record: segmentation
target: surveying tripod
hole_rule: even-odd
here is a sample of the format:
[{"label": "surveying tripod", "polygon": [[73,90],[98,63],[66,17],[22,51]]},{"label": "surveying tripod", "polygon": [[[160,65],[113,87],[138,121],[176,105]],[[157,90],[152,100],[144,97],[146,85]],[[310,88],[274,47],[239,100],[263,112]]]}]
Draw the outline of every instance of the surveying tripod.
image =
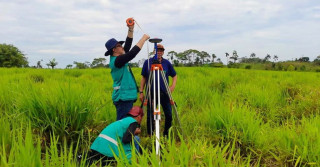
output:
[{"label": "surveying tripod", "polygon": [[[158,48],[157,47],[157,43],[161,43],[162,39],[155,38],[153,39],[149,39],[149,42],[154,43],[155,56],[153,62],[152,61],[150,72],[148,77],[148,81],[146,85],[146,95],[143,100],[143,108],[144,112],[147,110],[148,106],[148,100],[150,100],[149,103],[150,107],[152,104],[153,108],[153,112],[155,124],[156,142],[156,153],[159,157],[160,158],[160,125],[161,116],[160,107],[160,77],[162,78],[166,89],[166,91],[170,101],[171,107],[174,112],[174,121],[177,125],[177,127],[181,134],[183,134],[179,118],[178,116],[177,107],[174,101],[173,100],[171,92],[169,88],[169,85],[164,73],[163,68],[161,64],[158,60],[157,53]],[[152,125],[153,125],[151,117],[150,118],[150,127],[151,135],[153,130]],[[153,91],[153,100],[151,97],[151,91]],[[148,67],[149,69],[149,65],[148,63]],[[151,90],[152,88],[153,86],[153,90]]]}]

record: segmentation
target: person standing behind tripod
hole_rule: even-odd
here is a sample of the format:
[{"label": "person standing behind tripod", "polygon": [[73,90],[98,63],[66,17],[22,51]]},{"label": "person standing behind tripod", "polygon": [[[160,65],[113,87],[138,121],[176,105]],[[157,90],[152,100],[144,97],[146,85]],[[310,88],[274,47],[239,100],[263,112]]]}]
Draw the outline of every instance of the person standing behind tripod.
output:
[{"label": "person standing behind tripod", "polygon": [[[165,116],[165,126],[164,130],[163,135],[167,137],[169,129],[171,127],[172,123],[172,110],[169,97],[163,80],[161,76],[160,77],[160,102],[164,112]],[[157,44],[157,56],[158,60],[161,64],[166,77],[166,79],[169,84],[169,76],[173,77],[172,78],[172,85],[169,87],[171,94],[174,90],[176,85],[177,77],[176,72],[170,62],[162,57],[164,53],[164,49],[163,45],[159,44]],[[139,94],[140,92],[139,98],[142,102],[144,98],[144,96],[143,91],[149,76],[152,62],[155,58],[154,57],[149,59],[150,63],[148,68],[148,60],[145,61],[141,72],[142,78],[141,80]],[[152,134],[151,133],[154,129],[153,112],[151,112],[151,107],[153,106],[148,105],[147,114],[147,131],[150,136]],[[151,98],[153,98],[153,94],[152,92]],[[151,125],[151,120],[152,122],[152,128]],[[151,92],[153,89],[152,87]]]},{"label": "person standing behind tripod", "polygon": [[137,99],[137,87],[136,82],[129,66],[128,67],[128,62],[132,60],[139,52],[143,46],[146,40],[150,39],[149,35],[145,34],[142,37],[134,47],[130,50],[132,44],[134,24],[132,26],[128,25],[128,34],[125,43],[124,48],[122,45],[125,41],[117,41],[116,39],[112,38],[107,41],[105,45],[107,49],[105,56],[111,55],[110,58],[110,63],[111,73],[113,81],[113,88],[112,99],[117,111],[117,120],[124,118],[133,106],[133,104]]}]

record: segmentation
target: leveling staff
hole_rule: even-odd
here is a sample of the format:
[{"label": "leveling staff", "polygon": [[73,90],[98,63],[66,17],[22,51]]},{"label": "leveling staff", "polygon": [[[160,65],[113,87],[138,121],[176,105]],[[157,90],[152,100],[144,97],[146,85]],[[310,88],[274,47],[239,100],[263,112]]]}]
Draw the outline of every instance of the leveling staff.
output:
[{"label": "leveling staff", "polygon": [[[171,127],[172,123],[172,110],[169,97],[162,77],[160,75],[160,102],[164,112],[165,116],[165,125],[163,135],[167,137],[169,129]],[[163,45],[159,44],[157,44],[157,55],[158,60],[161,64],[166,77],[166,79],[169,84],[169,76],[173,77],[172,78],[172,85],[169,87],[171,94],[174,90],[176,85],[177,77],[176,72],[170,62],[162,57],[164,53],[164,49]],[[148,69],[151,69],[151,64],[150,62],[148,68],[148,61],[147,59],[144,63],[141,73],[142,77],[140,85],[140,94],[139,98],[142,102],[144,98],[143,92],[146,82],[148,79],[150,72]],[[148,105],[147,112],[147,131],[149,135],[151,135],[151,129],[153,132],[154,126],[152,126],[152,130],[151,128],[151,121],[153,114],[151,114],[151,106]],[[154,60],[154,57],[149,60],[151,62]],[[152,92],[151,98],[153,98],[153,94]],[[157,76],[156,79],[157,81]]]},{"label": "leveling staff", "polygon": [[108,51],[105,54],[105,56],[111,55],[110,58],[110,63],[111,73],[113,81],[113,88],[112,99],[117,111],[117,120],[124,118],[132,107],[134,102],[137,100],[137,91],[138,93],[136,82],[129,66],[128,67],[128,62],[132,60],[139,52],[143,46],[146,40],[150,38],[148,34],[144,34],[137,44],[130,50],[132,44],[134,24],[128,26],[128,34],[125,43],[124,48],[122,45],[125,41],[117,41],[116,39],[112,38],[107,41],[105,45]]}]

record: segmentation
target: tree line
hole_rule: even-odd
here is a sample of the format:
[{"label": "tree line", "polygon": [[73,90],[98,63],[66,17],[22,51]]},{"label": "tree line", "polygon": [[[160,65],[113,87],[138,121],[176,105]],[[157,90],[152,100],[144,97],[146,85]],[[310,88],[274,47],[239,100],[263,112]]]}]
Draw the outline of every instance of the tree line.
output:
[{"label": "tree line", "polygon": [[[193,49],[189,49],[182,52],[169,51],[167,54],[167,58],[172,62],[174,66],[185,66],[189,67],[194,66],[202,66],[209,65],[215,67],[222,67],[223,65],[221,59],[217,57],[214,53],[210,54],[205,51],[200,51]],[[30,66],[25,55],[16,47],[12,45],[4,44],[0,44],[0,67],[22,67],[43,68],[42,64],[43,60],[39,60],[35,66]],[[278,55],[272,55],[268,54],[263,58],[257,57],[255,53],[251,53],[248,57],[243,57],[239,58],[239,55],[235,49],[230,55],[227,51],[224,56],[227,58],[227,67],[236,67],[240,63],[258,63],[277,62],[279,58]],[[68,69],[73,68],[81,69],[92,68],[104,68],[109,67],[106,58],[96,58],[91,62],[88,61],[84,62],[80,62],[74,61],[73,64],[69,64],[65,67]],[[59,64],[54,58],[45,64],[46,66],[53,69]],[[137,62],[131,63],[131,66],[136,67],[142,66],[145,60],[146,59],[142,59]],[[309,57],[301,57],[294,60],[297,62],[310,62]],[[317,65],[320,65],[320,55],[312,62]]]}]

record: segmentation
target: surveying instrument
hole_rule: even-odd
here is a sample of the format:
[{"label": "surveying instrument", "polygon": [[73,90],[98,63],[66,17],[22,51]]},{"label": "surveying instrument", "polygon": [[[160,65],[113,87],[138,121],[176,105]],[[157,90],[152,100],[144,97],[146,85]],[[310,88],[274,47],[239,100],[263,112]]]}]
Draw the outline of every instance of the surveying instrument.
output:
[{"label": "surveying instrument", "polygon": [[[160,122],[161,118],[160,105],[160,77],[161,77],[164,83],[167,95],[168,95],[170,101],[171,107],[174,112],[174,121],[177,125],[178,129],[182,135],[182,130],[180,122],[178,115],[176,103],[173,100],[171,92],[169,88],[169,84],[167,80],[161,64],[158,58],[157,52],[158,50],[157,44],[161,42],[163,40],[158,38],[152,38],[154,39],[149,39],[149,42],[154,43],[154,47],[155,55],[152,62],[150,71],[149,72],[148,80],[146,86],[146,95],[143,100],[143,108],[144,112],[147,110],[148,106],[147,106],[149,101],[149,107],[151,111],[147,114],[152,114],[151,110],[153,112],[155,124],[156,145],[155,149],[156,153],[160,160]],[[150,115],[150,129],[151,135],[153,130],[152,126],[153,126],[152,120]],[[150,67],[148,62],[148,68]],[[153,95],[153,98],[150,96]],[[153,92],[151,95],[151,91]],[[153,108],[150,107],[153,106]],[[147,60],[149,61],[150,59]]]}]

